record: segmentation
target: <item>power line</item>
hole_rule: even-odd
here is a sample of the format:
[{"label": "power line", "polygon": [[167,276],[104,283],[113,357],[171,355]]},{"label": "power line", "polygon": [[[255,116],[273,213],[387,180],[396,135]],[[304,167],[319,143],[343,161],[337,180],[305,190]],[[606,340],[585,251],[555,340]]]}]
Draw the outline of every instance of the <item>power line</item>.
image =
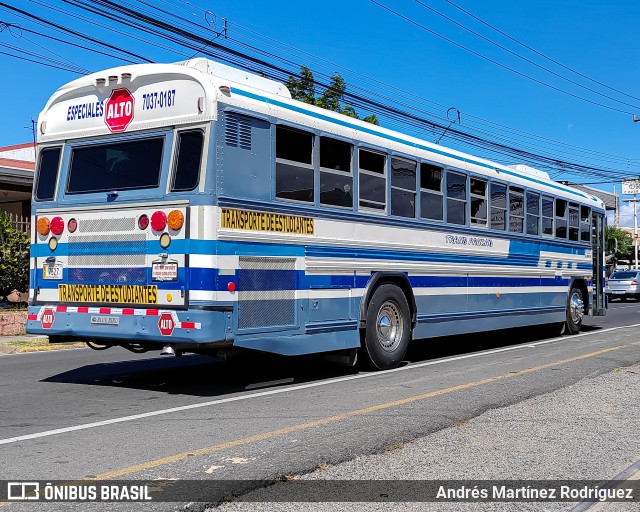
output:
[{"label": "power line", "polygon": [[[266,77],[283,82],[291,75],[296,75],[300,65],[275,53],[264,51],[264,44],[258,47],[230,38],[224,44],[210,43],[211,36],[209,29],[188,19],[166,11],[156,12],[157,6],[152,6],[152,11],[142,12],[126,6],[132,5],[125,1],[117,3],[106,0],[97,0],[91,3],[79,0],[75,2],[64,1],[92,14],[145,33],[163,41],[163,45],[126,33],[128,37],[180,54],[186,49],[198,49],[204,42],[210,45],[204,53],[223,62],[253,71],[262,72]],[[484,137],[485,131],[479,130],[480,135],[474,135],[462,129],[448,131],[447,137],[451,140],[492,154],[515,158],[520,162],[552,172],[559,169],[579,175],[603,178],[635,176],[637,173],[614,168],[581,164],[547,156],[529,150],[523,145],[519,148],[514,147],[503,137],[493,135],[493,141]],[[404,104],[392,98],[356,86],[360,94],[347,92],[344,99],[352,106],[374,112],[390,124],[401,123],[403,127],[412,127],[418,130],[444,130],[448,121],[438,122],[424,117],[413,101]],[[330,76],[326,74],[316,81],[320,87],[328,87]],[[267,60],[249,55],[247,51],[263,55]],[[241,46],[245,51],[236,50],[228,45]],[[203,34],[199,35],[190,30],[185,29],[184,25]],[[212,11],[202,11],[207,24],[206,14]],[[177,44],[176,50],[166,44]]]},{"label": "power line", "polygon": [[0,7],[4,7],[6,9],[17,12],[25,16],[39,21],[45,24],[56,28],[68,33],[107,47],[113,50],[150,62],[152,61],[141,56],[119,48],[103,41],[100,41],[92,37],[67,28],[55,23],[45,20],[38,16],[29,13],[21,9],[14,7],[0,1]]},{"label": "power line", "polygon": [[[522,150],[503,144],[488,141],[480,137],[470,135],[460,130],[451,133],[453,139],[460,140],[474,147],[480,147],[498,154],[508,154],[515,155],[530,162],[532,158],[537,158],[544,168],[551,166],[555,168],[561,166],[568,171],[591,173],[605,171],[592,166],[582,166]],[[79,2],[89,8],[94,12],[99,12],[105,8],[115,11],[121,15],[130,16],[135,20],[144,21],[161,30],[166,30],[180,37],[185,37],[198,43],[208,40],[176,26],[175,20],[170,26],[156,16],[151,17],[120,4],[116,4],[108,0],[99,0],[88,7],[86,2]],[[283,81],[287,76],[297,73],[289,69],[276,66],[271,63],[216,44],[211,47],[216,50],[215,56],[236,65],[255,70],[256,66],[271,78]],[[397,120],[401,119],[406,123],[416,126],[443,129],[443,125],[420,117],[396,108],[391,108],[378,102],[372,102],[370,98],[364,98],[355,94],[345,93],[346,97],[350,103],[357,105],[365,104],[369,108],[373,107],[378,112],[383,112],[391,118]],[[143,28],[150,33],[158,34],[158,30],[151,30]],[[293,63],[278,56],[278,60],[293,64]],[[326,87],[329,85],[318,81],[319,85]],[[112,20],[114,15],[105,12]],[[180,39],[175,36],[171,36],[174,41]],[[219,56],[219,51],[228,52]],[[95,4],[101,5],[100,10]],[[259,52],[265,54],[264,50]]]},{"label": "power line", "polygon": [[640,109],[640,107],[622,101],[579,83],[537,63],[492,40],[460,23],[431,7],[419,0],[415,0],[418,4],[454,24],[476,36],[493,45],[524,61],[537,67],[561,79],[595,94],[633,108],[636,109]]},{"label": "power line", "polygon": [[402,19],[414,25],[419,28],[428,32],[466,51],[491,63],[544,86],[588,103],[632,116],[633,112],[623,110],[597,102],[569,92],[540,80],[501,63],[463,45],[436,32],[408,17],[394,10],[375,0],[369,0],[373,3]]},{"label": "power line", "polygon": [[476,20],[514,42],[549,61],[581,77],[608,89],[633,99],[640,100],[640,98],[621,91],[606,84],[592,78],[546,55],[532,47],[522,42],[503,31],[492,25],[475,15],[459,6],[450,0],[443,0],[446,2]]}]

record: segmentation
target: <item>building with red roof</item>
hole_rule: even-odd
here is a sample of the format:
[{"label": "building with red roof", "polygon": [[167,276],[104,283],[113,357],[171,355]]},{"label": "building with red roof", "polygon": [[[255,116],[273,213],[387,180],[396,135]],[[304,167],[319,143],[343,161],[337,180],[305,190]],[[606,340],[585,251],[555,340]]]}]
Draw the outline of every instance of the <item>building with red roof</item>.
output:
[{"label": "building with red roof", "polygon": [[0,211],[8,212],[15,221],[16,226],[26,229],[30,216],[30,206],[35,165],[35,147],[34,142],[10,146],[0,147]]}]

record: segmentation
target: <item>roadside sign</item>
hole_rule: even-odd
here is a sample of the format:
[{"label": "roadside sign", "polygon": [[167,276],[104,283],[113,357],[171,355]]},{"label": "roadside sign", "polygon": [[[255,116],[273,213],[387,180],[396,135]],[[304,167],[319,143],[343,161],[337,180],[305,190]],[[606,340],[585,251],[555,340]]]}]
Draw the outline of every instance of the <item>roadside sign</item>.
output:
[{"label": "roadside sign", "polygon": [[175,325],[173,318],[171,313],[162,313],[159,318],[158,325],[161,335],[166,336],[171,336],[173,332]]},{"label": "roadside sign", "polygon": [[52,326],[55,320],[55,314],[53,308],[45,308],[42,313],[41,318],[41,324],[43,329],[51,329]]},{"label": "roadside sign", "polygon": [[640,194],[640,179],[635,179],[631,180],[622,180],[622,194]]},{"label": "roadside sign", "polygon": [[134,105],[134,99],[130,92],[125,88],[114,89],[105,104],[105,110],[104,119],[111,132],[123,132],[133,119]]}]

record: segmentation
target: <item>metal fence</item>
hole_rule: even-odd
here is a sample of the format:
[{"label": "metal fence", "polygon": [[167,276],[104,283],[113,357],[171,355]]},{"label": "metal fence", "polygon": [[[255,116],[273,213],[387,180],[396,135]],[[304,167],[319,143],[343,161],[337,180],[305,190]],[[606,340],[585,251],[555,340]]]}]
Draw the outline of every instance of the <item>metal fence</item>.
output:
[{"label": "metal fence", "polygon": [[11,224],[14,228],[25,232],[30,234],[30,217],[25,217],[21,215],[13,213],[8,213],[9,219]]}]

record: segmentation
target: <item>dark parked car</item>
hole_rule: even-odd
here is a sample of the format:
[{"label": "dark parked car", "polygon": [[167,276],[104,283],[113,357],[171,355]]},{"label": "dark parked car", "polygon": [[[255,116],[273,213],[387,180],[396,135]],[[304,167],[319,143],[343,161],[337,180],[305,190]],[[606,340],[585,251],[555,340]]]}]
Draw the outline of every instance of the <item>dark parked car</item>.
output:
[{"label": "dark parked car", "polygon": [[605,289],[606,294],[609,300],[618,299],[624,301],[628,298],[640,299],[640,270],[620,270],[614,272],[608,279],[608,283]]}]

